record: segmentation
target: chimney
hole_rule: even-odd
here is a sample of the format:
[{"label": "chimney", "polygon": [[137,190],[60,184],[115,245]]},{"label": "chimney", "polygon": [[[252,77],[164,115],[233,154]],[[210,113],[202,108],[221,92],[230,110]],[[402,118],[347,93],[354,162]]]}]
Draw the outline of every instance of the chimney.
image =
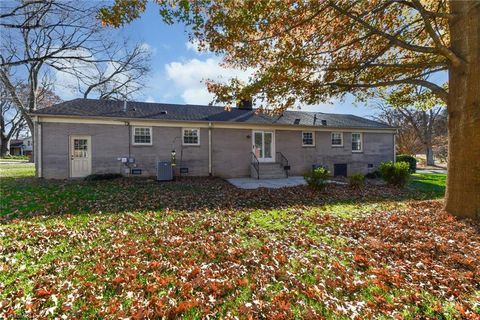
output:
[{"label": "chimney", "polygon": [[123,112],[127,112],[127,101],[125,98],[123,106]]},{"label": "chimney", "polygon": [[242,99],[237,102],[237,108],[243,110],[252,110],[253,108],[253,104],[251,99]]}]

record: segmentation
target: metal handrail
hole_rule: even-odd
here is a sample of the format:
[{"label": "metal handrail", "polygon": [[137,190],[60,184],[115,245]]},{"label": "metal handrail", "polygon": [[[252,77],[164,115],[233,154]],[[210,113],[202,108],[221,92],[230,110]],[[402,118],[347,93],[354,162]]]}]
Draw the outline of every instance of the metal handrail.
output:
[{"label": "metal handrail", "polygon": [[285,171],[287,178],[288,176],[288,170],[285,168],[289,166],[289,164],[288,159],[280,152],[276,152],[277,158],[277,162],[279,162],[281,166]]},{"label": "metal handrail", "polygon": [[259,165],[260,163],[258,159],[254,153],[255,152],[250,152],[250,153],[252,156],[252,161],[251,165],[253,166],[257,173],[257,179],[259,179],[260,175],[259,171],[260,167]]}]

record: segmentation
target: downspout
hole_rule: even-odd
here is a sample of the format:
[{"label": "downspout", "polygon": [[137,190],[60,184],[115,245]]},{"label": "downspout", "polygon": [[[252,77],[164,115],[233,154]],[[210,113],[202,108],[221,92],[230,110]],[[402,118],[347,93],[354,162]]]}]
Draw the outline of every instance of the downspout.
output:
[{"label": "downspout", "polygon": [[208,166],[209,176],[212,176],[212,124],[213,123],[209,122],[208,126]]},{"label": "downspout", "polygon": [[393,135],[393,162],[396,163],[396,135],[398,132],[398,128]]},{"label": "downspout", "polygon": [[38,164],[38,176],[39,178],[43,177],[42,166],[43,155],[42,150],[42,145],[43,141],[42,134],[42,124],[39,122],[37,122],[37,148],[38,154],[37,158]]}]

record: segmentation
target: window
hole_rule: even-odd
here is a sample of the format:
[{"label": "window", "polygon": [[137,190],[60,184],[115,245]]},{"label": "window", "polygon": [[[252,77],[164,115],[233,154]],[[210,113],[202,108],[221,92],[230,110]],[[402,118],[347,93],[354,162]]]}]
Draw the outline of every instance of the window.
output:
[{"label": "window", "polygon": [[361,152],[363,147],[362,144],[362,134],[360,133],[352,133],[352,152]]},{"label": "window", "polygon": [[152,131],[151,127],[133,127],[133,144],[136,145],[151,145],[152,143],[152,139],[151,134],[152,136]]},{"label": "window", "polygon": [[343,133],[341,132],[332,132],[331,137],[331,145],[336,147],[340,147],[343,146]]},{"label": "window", "polygon": [[184,129],[183,130],[183,144],[186,145],[200,145],[200,130],[198,129],[186,128]]},{"label": "window", "polygon": [[315,144],[314,137],[314,133],[312,132],[302,132],[302,145],[305,146],[314,146]]}]

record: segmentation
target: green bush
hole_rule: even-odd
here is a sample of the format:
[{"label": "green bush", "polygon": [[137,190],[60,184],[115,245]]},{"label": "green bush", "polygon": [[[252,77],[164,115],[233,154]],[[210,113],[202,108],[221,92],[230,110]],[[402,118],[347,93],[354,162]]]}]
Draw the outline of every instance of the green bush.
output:
[{"label": "green bush", "polygon": [[359,188],[363,186],[365,181],[365,177],[363,174],[359,173],[355,174],[354,174],[348,177],[348,182],[350,187],[355,188]]},{"label": "green bush", "polygon": [[319,190],[321,190],[326,186],[330,173],[327,169],[322,167],[318,167],[312,171],[304,174],[304,177],[308,185],[312,188]]},{"label": "green bush", "polygon": [[410,178],[409,163],[405,162],[398,162],[394,163],[390,161],[391,162],[385,162],[381,164],[379,169],[381,174],[383,178],[388,184],[397,186],[401,187],[405,186],[409,179]]},{"label": "green bush", "polygon": [[414,157],[410,155],[406,155],[402,154],[403,155],[397,155],[396,157],[396,161],[399,162],[407,162],[409,165],[409,169],[410,173],[414,173],[416,172],[417,164],[417,159]]},{"label": "green bush", "polygon": [[13,155],[6,155],[3,157],[0,158],[2,159],[19,160],[29,160],[29,157],[28,156],[24,156],[18,155],[19,156]]},{"label": "green bush", "polygon": [[121,176],[123,175],[116,173],[104,173],[102,174],[92,174],[86,177],[85,176],[85,180],[90,181],[107,180],[111,180],[119,178],[123,177]]},{"label": "green bush", "polygon": [[382,178],[381,177],[381,175],[379,171],[377,170],[374,171],[369,173],[368,172],[365,176],[365,178],[372,179]]}]

